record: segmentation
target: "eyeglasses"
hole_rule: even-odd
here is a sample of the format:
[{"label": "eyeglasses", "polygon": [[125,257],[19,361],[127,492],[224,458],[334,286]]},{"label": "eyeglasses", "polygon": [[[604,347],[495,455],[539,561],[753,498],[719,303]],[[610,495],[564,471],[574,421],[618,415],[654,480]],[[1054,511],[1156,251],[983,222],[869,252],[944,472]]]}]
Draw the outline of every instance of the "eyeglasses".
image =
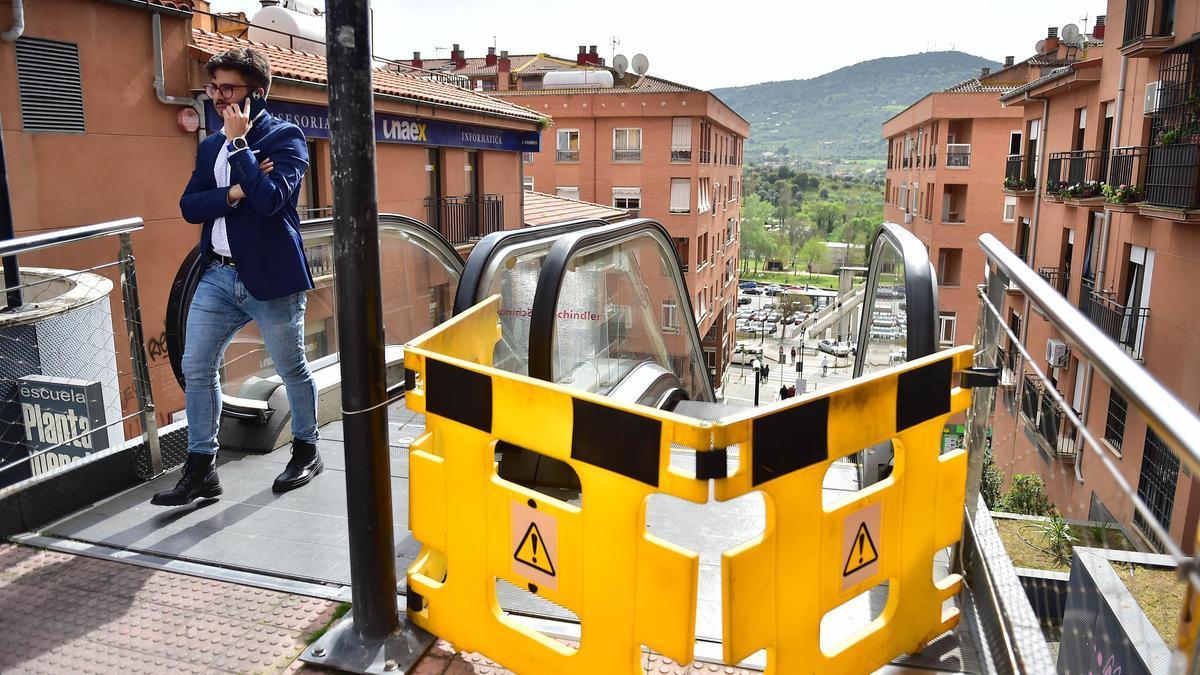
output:
[{"label": "eyeglasses", "polygon": [[218,92],[221,99],[228,99],[232,98],[236,90],[249,88],[251,85],[234,85],[228,84],[216,85],[211,83],[205,86],[205,93],[211,98],[217,98]]}]

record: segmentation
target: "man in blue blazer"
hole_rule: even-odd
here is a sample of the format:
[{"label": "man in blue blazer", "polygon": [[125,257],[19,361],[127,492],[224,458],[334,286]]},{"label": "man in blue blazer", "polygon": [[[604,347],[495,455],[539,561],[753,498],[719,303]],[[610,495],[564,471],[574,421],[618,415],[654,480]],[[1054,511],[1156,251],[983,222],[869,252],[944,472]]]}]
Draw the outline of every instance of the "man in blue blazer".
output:
[{"label": "man in blue blazer", "polygon": [[178,485],[153,496],[152,504],[168,506],[186,505],[197,498],[213,498],[223,493],[214,467],[222,400],[217,365],[236,331],[255,320],[275,367],[286,387],[294,436],[291,460],[273,484],[277,493],[305,485],[324,468],[317,450],[316,387],[304,354],[303,330],[307,291],[314,287],[302,243],[296,206],[300,185],[308,164],[307,144],[299,127],[271,116],[263,107],[270,85],[271,69],[264,55],[254,49],[236,49],[213,57],[205,68],[211,80],[205,89],[225,127],[205,139],[198,149],[195,168],[179,203],[186,221],[203,225],[200,247],[205,268],[189,309],[182,362],[188,424],[188,456]]}]

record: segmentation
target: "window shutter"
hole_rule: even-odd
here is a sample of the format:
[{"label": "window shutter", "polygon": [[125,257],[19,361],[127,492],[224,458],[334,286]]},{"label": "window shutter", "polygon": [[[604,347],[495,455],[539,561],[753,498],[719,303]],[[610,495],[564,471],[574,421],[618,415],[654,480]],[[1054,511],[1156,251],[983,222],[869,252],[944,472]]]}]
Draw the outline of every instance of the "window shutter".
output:
[{"label": "window shutter", "polygon": [[692,122],[691,118],[674,118],[672,128],[672,150],[691,150],[692,142]]},{"label": "window shutter", "polygon": [[670,211],[675,212],[686,212],[690,210],[690,179],[672,179],[671,188]]}]

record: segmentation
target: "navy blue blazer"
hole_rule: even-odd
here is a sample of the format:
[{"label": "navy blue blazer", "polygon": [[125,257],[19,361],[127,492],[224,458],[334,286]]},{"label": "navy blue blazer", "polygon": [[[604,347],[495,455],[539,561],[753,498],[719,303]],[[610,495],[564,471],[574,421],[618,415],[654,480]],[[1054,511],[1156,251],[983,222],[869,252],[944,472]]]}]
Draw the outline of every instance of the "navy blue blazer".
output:
[{"label": "navy blue blazer", "polygon": [[[195,168],[180,200],[180,207],[184,220],[203,225],[200,247],[205,263],[212,254],[212,230],[215,219],[224,215],[231,254],[246,290],[256,299],[268,300],[315,288],[303,248],[297,211],[299,187],[308,165],[307,145],[300,127],[274,117],[264,111],[254,122],[246,137],[250,149],[230,155],[230,185],[239,184],[247,196],[232,208],[227,201],[228,188],[216,187],[214,165],[222,145],[228,142],[223,133],[212,133],[198,147]],[[274,162],[274,170],[266,175],[257,164],[268,157]]]}]

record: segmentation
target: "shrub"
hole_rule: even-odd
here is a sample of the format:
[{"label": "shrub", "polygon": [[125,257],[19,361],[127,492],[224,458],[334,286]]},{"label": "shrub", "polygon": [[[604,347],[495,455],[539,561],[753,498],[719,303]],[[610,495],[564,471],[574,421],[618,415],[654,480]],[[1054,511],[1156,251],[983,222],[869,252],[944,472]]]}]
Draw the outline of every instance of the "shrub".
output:
[{"label": "shrub", "polygon": [[1113,186],[1106,183],[1102,185],[1102,189],[1106,202],[1114,204],[1123,204],[1140,201],[1142,197],[1141,191],[1137,186],[1124,184],[1117,186]]},{"label": "shrub", "polygon": [[980,491],[985,503],[989,509],[995,509],[1001,500],[1004,480],[1003,474],[995,462],[992,451],[989,447],[985,452]]},{"label": "shrub", "polygon": [[1045,542],[1049,547],[1049,551],[1061,562],[1065,563],[1070,560],[1072,548],[1076,539],[1069,526],[1059,513],[1053,513],[1048,521],[1042,523],[1039,527]]},{"label": "shrub", "polygon": [[1019,514],[1043,516],[1050,514],[1050,506],[1045,491],[1044,479],[1039,474],[1014,474],[1012,478],[1010,489],[1000,500],[999,510]]}]

